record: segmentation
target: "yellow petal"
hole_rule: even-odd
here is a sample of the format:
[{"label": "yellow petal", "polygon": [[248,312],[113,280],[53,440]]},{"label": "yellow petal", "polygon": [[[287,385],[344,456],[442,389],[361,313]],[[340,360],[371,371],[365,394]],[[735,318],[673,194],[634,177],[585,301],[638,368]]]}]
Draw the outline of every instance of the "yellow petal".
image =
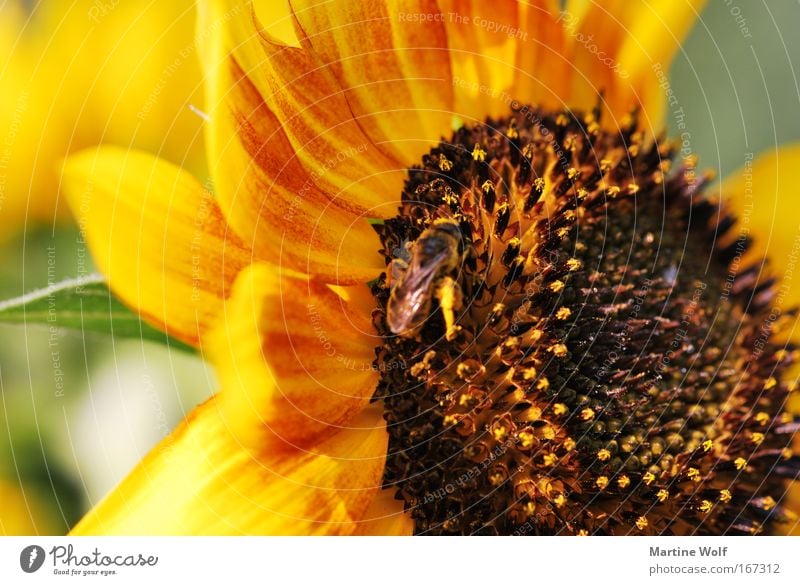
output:
[{"label": "yellow petal", "polygon": [[32,488],[24,489],[22,486],[0,478],[0,536],[28,536],[33,535],[56,534],[57,530],[49,517],[54,513],[40,501]]},{"label": "yellow petal", "polygon": [[657,131],[662,128],[666,94],[660,87],[683,40],[697,20],[706,0],[658,0],[651,2],[634,3],[616,0],[601,3],[590,0],[573,0],[568,3],[560,19],[574,48],[574,61],[577,71],[574,77],[573,99],[579,107],[588,108],[596,104],[601,91],[613,117],[622,116],[636,107],[641,107],[646,117],[644,123]]},{"label": "yellow petal", "polygon": [[374,368],[376,338],[370,319],[370,307],[353,307],[323,284],[279,275],[276,269],[261,265],[253,265],[238,276],[233,293],[217,326],[204,341],[205,357],[215,365],[220,385],[226,389],[220,401],[234,432],[244,443],[252,445],[269,441],[280,446],[306,446],[351,425],[353,420],[368,404],[376,388],[379,373]]},{"label": "yellow petal", "polygon": [[[434,0],[389,0],[385,2],[353,2],[349,0],[337,0],[321,3],[316,0],[300,0],[291,4],[301,33],[299,41],[318,57],[320,66],[331,73],[341,90],[349,109],[370,140],[389,156],[407,166],[419,163],[420,157],[450,131],[453,100],[453,88],[444,22],[426,18],[440,13]],[[269,0],[266,4],[273,5],[275,0]]]},{"label": "yellow petal", "polygon": [[144,318],[178,338],[196,344],[212,318],[217,314],[237,273],[251,261],[251,253],[234,234],[229,231],[213,198],[191,175],[175,166],[148,154],[111,147],[83,151],[69,158],[63,167],[63,186],[76,220],[87,240],[97,265],[119,297],[140,312]]},{"label": "yellow petal", "polygon": [[520,27],[517,33],[516,66],[513,85],[519,100],[550,108],[564,108],[570,106],[570,98],[572,69],[570,48],[560,21],[560,16],[557,3],[553,0],[538,0],[518,3]]},{"label": "yellow petal", "polygon": [[[103,2],[96,0],[74,0],[35,6],[31,3],[13,0],[1,3],[0,80],[0,133],[9,147],[4,167],[11,170],[0,184],[1,215],[5,228],[1,234],[9,233],[16,222],[21,230],[24,218],[53,222],[58,200],[58,175],[52,170],[66,154],[100,143],[145,149],[197,172],[205,172],[201,117],[189,110],[189,103],[202,109],[201,74],[193,41],[195,15],[192,0],[175,0],[168,2]],[[3,46],[7,39],[12,43],[6,56]]]},{"label": "yellow petal", "polygon": [[512,36],[489,29],[489,25],[506,30],[519,30],[517,2],[470,2],[462,0],[443,0],[439,2],[442,18],[446,27],[456,100],[455,109],[457,114],[469,120],[474,119],[481,121],[487,116],[507,115],[511,99],[517,99],[512,83],[515,75],[514,67],[517,42]]},{"label": "yellow petal", "polygon": [[405,512],[402,500],[394,499],[395,489],[381,489],[375,497],[359,523],[355,535],[382,536],[409,536],[413,534],[414,523],[409,513]]},{"label": "yellow petal", "polygon": [[[203,5],[200,29],[213,31],[205,41],[204,61],[208,74],[207,95],[211,119],[208,129],[209,158],[220,204],[231,225],[260,257],[268,257],[273,263],[312,273],[331,282],[347,283],[371,280],[383,267],[377,252],[379,242],[367,219],[394,215],[405,172],[386,159],[350,118],[349,122],[333,121],[326,138],[336,141],[336,149],[307,137],[302,145],[292,135],[292,128],[303,109],[293,113],[290,106],[273,111],[276,92],[284,91],[269,85],[274,80],[265,69],[273,62],[288,75],[292,67],[284,62],[291,55],[304,62],[311,58],[308,50],[282,46],[285,52],[276,57],[277,45],[273,47],[265,33],[258,35],[249,9],[236,2],[210,2]],[[283,90],[303,94],[302,84],[318,82],[300,79],[289,83]],[[331,115],[341,117],[348,107],[340,103],[329,105]],[[313,113],[308,113],[314,122],[327,123]],[[303,63],[296,63],[296,75],[302,75]],[[338,89],[330,99],[344,99]],[[273,48],[265,54],[265,45]]]},{"label": "yellow petal", "polygon": [[[742,269],[765,258],[769,259],[769,267],[763,277],[765,281],[768,273],[779,277],[778,290],[775,306],[783,312],[800,303],[800,215],[800,203],[797,198],[800,181],[797,171],[800,166],[800,142],[779,147],[756,157],[750,156],[743,167],[732,173],[720,186],[720,192],[724,201],[728,203],[738,218],[733,237],[748,236],[753,239],[751,248],[735,260]],[[800,330],[795,326],[794,339],[800,338]]]},{"label": "yellow petal", "polygon": [[113,535],[161,535],[200,534],[207,535],[352,534],[368,508],[381,482],[388,437],[378,411],[365,412],[358,431],[342,431],[312,451],[288,450],[280,452],[246,449],[232,436],[214,398],[196,409],[180,427],[149,454],[117,488],[88,513],[71,533],[78,535],[106,534]]}]

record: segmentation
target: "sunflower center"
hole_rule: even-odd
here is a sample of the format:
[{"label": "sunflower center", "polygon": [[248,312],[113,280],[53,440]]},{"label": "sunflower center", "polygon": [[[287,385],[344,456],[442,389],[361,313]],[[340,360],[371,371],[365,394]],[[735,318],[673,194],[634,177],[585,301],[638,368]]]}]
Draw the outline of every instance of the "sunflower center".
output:
[{"label": "sunflower center", "polygon": [[390,441],[383,487],[397,491],[420,534],[753,533],[782,516],[783,479],[798,469],[788,445],[796,425],[783,411],[788,389],[782,379],[795,354],[775,340],[781,321],[771,306],[773,285],[758,281],[759,268],[740,265],[748,240],[731,235],[734,222],[720,205],[701,194],[708,177],[698,176],[691,159],[673,167],[674,145],[646,139],[631,115],[617,133],[601,129],[596,113],[546,112],[522,107],[506,118],[463,128],[424,157],[407,181],[398,215],[378,228],[388,269],[372,287],[379,306],[373,322],[383,341],[375,362],[382,376],[376,396],[384,402]]}]

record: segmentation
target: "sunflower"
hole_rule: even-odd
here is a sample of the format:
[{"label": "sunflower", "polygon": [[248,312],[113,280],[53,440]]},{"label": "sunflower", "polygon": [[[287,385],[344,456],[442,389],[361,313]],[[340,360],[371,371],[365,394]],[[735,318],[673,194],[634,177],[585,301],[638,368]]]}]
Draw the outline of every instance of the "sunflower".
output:
[{"label": "sunflower", "polygon": [[[221,391],[196,410],[75,527],[74,533],[321,534],[749,534],[767,531],[794,517],[785,504],[786,480],[798,472],[790,441],[797,425],[786,409],[794,361],[792,255],[780,259],[787,285],[770,278],[778,270],[757,260],[772,251],[750,242],[775,215],[778,186],[754,199],[752,189],[777,161],[755,161],[720,192],[679,144],[660,134],[667,97],[663,73],[698,14],[700,2],[569,2],[561,13],[556,3],[379,2],[276,3],[221,0],[201,2],[197,34],[207,81],[207,144],[214,191],[180,168],[141,152],[105,147],[73,155],[64,166],[64,186],[98,263],[114,291],[148,320],[196,348],[215,366]],[[781,234],[796,233],[795,220],[782,213]],[[747,229],[736,230],[735,212],[747,218]]]},{"label": "sunflower", "polygon": [[195,54],[192,27],[195,17],[192,1],[135,3],[82,0],[43,4],[11,0],[0,4],[0,85],[0,135],[4,144],[0,160],[0,208],[8,236],[27,219],[51,223],[58,208],[58,175],[54,169],[66,154],[103,142],[148,150],[202,173],[204,168],[200,118],[187,107],[191,104],[201,106],[202,78]]}]

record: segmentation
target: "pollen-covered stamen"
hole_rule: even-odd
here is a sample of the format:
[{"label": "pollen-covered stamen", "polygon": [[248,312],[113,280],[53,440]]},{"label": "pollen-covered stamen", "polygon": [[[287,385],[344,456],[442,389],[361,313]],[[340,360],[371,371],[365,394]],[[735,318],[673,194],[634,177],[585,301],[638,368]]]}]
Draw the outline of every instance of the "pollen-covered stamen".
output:
[{"label": "pollen-covered stamen", "polygon": [[[706,178],[696,174],[692,160],[670,173],[673,146],[646,140],[633,123],[618,133],[602,132],[595,114],[554,113],[525,109],[505,119],[462,129],[426,156],[407,182],[399,214],[379,227],[387,263],[397,261],[391,251],[408,241],[416,263],[398,270],[403,286],[382,279],[372,286],[379,305],[373,320],[385,343],[377,350],[377,367],[383,373],[377,396],[384,401],[390,440],[384,483],[404,500],[418,533],[582,534],[673,533],[754,533],[784,516],[782,478],[797,474],[797,459],[789,448],[794,422],[782,412],[788,389],[782,378],[795,357],[794,348],[778,346],[774,335],[782,323],[770,313],[771,285],[758,282],[758,273],[738,263],[747,242],[731,234],[732,221],[717,204],[701,195]],[[441,245],[437,225],[459,233],[456,261],[422,253]],[[406,302],[412,288],[424,302]]]}]

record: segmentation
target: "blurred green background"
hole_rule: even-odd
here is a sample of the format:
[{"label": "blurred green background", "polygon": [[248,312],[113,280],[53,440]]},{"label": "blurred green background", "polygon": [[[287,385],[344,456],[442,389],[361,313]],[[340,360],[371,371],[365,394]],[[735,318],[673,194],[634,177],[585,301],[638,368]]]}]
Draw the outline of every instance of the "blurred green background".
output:
[{"label": "blurred green background", "polygon": [[[195,355],[147,342],[62,332],[54,339],[45,327],[0,325],[0,477],[12,484],[24,486],[31,507],[38,508],[36,530],[43,533],[63,533],[120,479],[200,401],[214,389],[213,373]],[[686,130],[703,167],[713,167],[723,176],[744,164],[745,153],[767,151],[776,145],[800,140],[800,94],[795,64],[800,65],[800,37],[795,32],[800,19],[800,4],[793,0],[754,2],[710,2],[673,66],[671,84],[685,115]],[[29,222],[23,232],[8,226],[0,252],[0,299],[10,298],[46,286],[54,268],[56,280],[91,270],[87,251],[75,227],[64,221],[45,225]],[[673,134],[678,130],[675,112],[668,115]]]}]

